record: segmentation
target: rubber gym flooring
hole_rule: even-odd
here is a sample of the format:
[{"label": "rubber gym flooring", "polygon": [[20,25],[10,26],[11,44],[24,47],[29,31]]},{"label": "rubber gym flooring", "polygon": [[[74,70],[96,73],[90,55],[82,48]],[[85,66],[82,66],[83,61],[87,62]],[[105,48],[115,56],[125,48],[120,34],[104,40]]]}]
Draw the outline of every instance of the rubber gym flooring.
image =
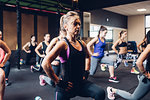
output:
[{"label": "rubber gym flooring", "polygon": [[[11,86],[7,86],[5,90],[5,93],[4,100],[35,100],[33,99],[37,96],[39,96],[43,99],[41,100],[54,100],[54,93],[55,89],[52,87],[48,85],[44,86],[40,86],[39,83],[39,75],[42,74],[37,72],[33,73],[30,70],[30,66],[23,65],[20,70],[14,67],[11,68],[9,79],[12,83]],[[101,71],[99,67],[95,75],[91,77],[91,75],[88,80],[89,80],[95,83],[100,86],[106,91],[106,87],[108,86],[112,86],[117,88],[126,90],[127,91],[132,93],[137,85],[138,84],[137,75],[130,74],[130,71],[131,67],[124,67],[123,64],[121,64],[118,69],[115,70],[116,76],[119,78],[120,82],[121,83],[112,83],[108,82],[108,76],[109,78],[108,69],[104,72]],[[72,98],[71,100],[93,100],[92,98],[74,97],[76,98]],[[141,100],[150,100],[150,93],[149,93]],[[118,96],[117,95],[116,100],[125,100]],[[108,100],[107,95],[106,93],[106,99],[104,100]]]}]

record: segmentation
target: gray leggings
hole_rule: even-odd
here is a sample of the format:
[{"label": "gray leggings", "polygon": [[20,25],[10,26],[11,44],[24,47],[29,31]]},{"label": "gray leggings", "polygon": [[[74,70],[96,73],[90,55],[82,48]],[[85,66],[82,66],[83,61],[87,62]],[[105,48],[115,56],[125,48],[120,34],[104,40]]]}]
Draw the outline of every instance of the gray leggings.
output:
[{"label": "gray leggings", "polygon": [[124,98],[124,99],[131,100],[139,100],[143,98],[150,90],[150,80],[148,79],[143,75],[140,77],[139,83],[137,87],[133,93],[132,95],[131,93],[121,90],[117,89],[116,94],[117,94]]},{"label": "gray leggings", "polygon": [[[137,56],[135,55],[133,55],[128,53],[126,54],[118,54],[116,61],[116,63],[114,65],[115,68],[119,68],[118,67],[122,62],[123,59],[128,60],[132,60],[130,59],[134,60],[132,62],[132,67],[135,67],[136,65]],[[126,66],[126,65],[125,64],[125,66]]]},{"label": "gray leggings", "polygon": [[109,66],[113,66],[113,62],[114,63],[112,59],[110,58],[112,57],[107,56],[103,56],[105,57],[99,58],[91,57],[91,62],[90,75],[94,75],[95,74],[98,67],[98,64],[101,63],[108,64]]}]

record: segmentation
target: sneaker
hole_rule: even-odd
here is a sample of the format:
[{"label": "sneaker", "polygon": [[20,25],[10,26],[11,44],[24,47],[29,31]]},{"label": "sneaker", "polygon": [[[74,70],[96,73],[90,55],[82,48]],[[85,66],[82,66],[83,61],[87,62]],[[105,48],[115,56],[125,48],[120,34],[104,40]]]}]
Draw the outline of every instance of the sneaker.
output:
[{"label": "sneaker", "polygon": [[127,61],[124,61],[125,68],[126,67],[128,67],[129,66]]},{"label": "sneaker", "polygon": [[139,74],[138,76],[137,74],[137,78],[139,81],[141,76]]},{"label": "sneaker", "polygon": [[5,86],[10,86],[12,84],[7,80],[5,80]]},{"label": "sneaker", "polygon": [[110,77],[109,80],[109,82],[119,83],[119,79],[118,81],[117,77]]},{"label": "sneaker", "polygon": [[44,79],[43,80],[44,75],[40,75],[39,77],[41,87],[42,86],[46,85],[46,83]]},{"label": "sneaker", "polygon": [[106,64],[101,64],[101,70],[104,71],[107,69],[105,68],[106,66]]},{"label": "sneaker", "polygon": [[34,72],[34,67],[33,69],[34,66],[32,64],[30,68],[31,72]]},{"label": "sneaker", "polygon": [[108,99],[113,100],[115,99],[114,93],[112,92],[112,88],[111,87],[107,87],[107,93]]},{"label": "sneaker", "polygon": [[140,72],[135,69],[131,69],[131,73],[134,74],[139,74]]}]

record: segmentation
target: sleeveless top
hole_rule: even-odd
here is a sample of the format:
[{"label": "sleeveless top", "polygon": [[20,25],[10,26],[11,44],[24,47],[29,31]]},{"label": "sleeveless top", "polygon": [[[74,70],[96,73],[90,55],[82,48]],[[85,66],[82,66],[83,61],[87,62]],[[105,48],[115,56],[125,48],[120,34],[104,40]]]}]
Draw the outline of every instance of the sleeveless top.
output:
[{"label": "sleeveless top", "polygon": [[30,41],[29,51],[30,50],[31,50],[31,54],[35,56],[36,55],[35,48],[37,47],[36,43],[34,47]]},{"label": "sleeveless top", "polygon": [[83,44],[79,41],[78,41],[80,44],[82,48],[82,50],[80,51],[74,48],[67,39],[68,38],[64,38],[66,43],[67,43],[68,47],[65,55],[67,56],[65,57],[61,57],[60,55],[61,66],[62,68],[61,77],[64,81],[68,81],[72,82],[72,83],[77,85],[81,83],[80,82],[83,80],[83,76],[85,69],[85,54],[86,56]]},{"label": "sleeveless top", "polygon": [[120,43],[122,44],[118,44],[119,47],[127,47],[127,43],[125,42]]},{"label": "sleeveless top", "polygon": [[146,48],[147,44],[145,40],[141,45],[142,48]]},{"label": "sleeveless top", "polygon": [[94,53],[99,53],[99,55],[97,56],[91,56],[97,58],[102,58],[104,55],[104,51],[106,44],[105,40],[103,43],[100,38],[98,40],[100,41],[96,44],[94,44]]},{"label": "sleeveless top", "polygon": [[43,40],[42,44],[43,48],[42,49],[43,54],[46,54],[46,50],[47,46]]}]

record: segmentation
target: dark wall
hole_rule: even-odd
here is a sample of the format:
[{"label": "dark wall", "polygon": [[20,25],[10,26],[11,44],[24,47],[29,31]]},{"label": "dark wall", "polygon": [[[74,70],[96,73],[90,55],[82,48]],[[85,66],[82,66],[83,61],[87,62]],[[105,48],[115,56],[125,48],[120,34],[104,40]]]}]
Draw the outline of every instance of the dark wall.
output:
[{"label": "dark wall", "polygon": [[[127,16],[122,15],[111,12],[105,10],[99,9],[101,10],[96,10],[90,11],[91,13],[91,23],[93,24],[104,25],[114,27],[123,28],[127,28]],[[107,17],[109,20],[110,21],[107,21]]]},{"label": "dark wall", "polygon": [[60,15],[56,14],[49,14],[48,19],[48,31],[51,35],[51,39],[59,35],[59,27]]}]

